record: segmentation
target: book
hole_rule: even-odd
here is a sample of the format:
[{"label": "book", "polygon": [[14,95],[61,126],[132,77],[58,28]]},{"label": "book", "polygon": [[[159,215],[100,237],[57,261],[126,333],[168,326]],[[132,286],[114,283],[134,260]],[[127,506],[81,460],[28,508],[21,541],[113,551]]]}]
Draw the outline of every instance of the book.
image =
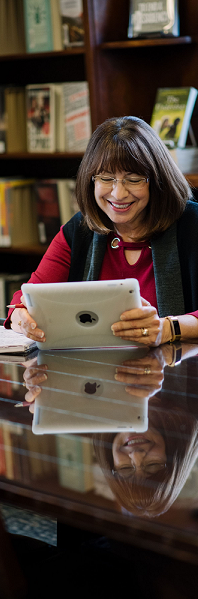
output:
[{"label": "book", "polygon": [[33,179],[7,178],[9,179],[0,179],[0,246],[8,247],[11,246],[15,247],[19,246],[34,245],[38,244],[38,237],[37,218],[35,198],[34,185],[35,180]]},{"label": "book", "polygon": [[88,492],[94,488],[93,465],[93,446],[92,439],[69,434],[63,435],[60,434],[56,436],[56,441],[59,482],[60,482],[61,486],[82,492]]},{"label": "book", "polygon": [[197,89],[193,87],[181,87],[177,88],[158,88],[150,123],[150,124],[167,146],[172,149],[176,147],[184,148],[186,143],[191,119],[198,93]]},{"label": "book", "polygon": [[5,88],[4,86],[0,86],[0,154],[5,152],[6,150],[6,123],[5,104]]},{"label": "book", "polygon": [[66,48],[69,46],[84,45],[84,35],[83,12],[83,4],[82,0],[59,0],[62,30],[62,37],[63,47]]},{"label": "book", "polygon": [[7,310],[6,306],[10,304],[14,293],[20,288],[23,283],[28,281],[30,277],[29,273],[14,274],[0,273],[0,318],[7,318]]},{"label": "book", "polygon": [[5,98],[6,132],[6,150],[8,153],[17,152],[24,152],[27,150],[26,133],[26,110],[25,87],[9,87],[5,89]]},{"label": "book", "polygon": [[23,4],[23,0],[1,0],[0,5],[0,55],[17,55],[15,54],[25,53],[25,40],[24,21]]},{"label": "book", "polygon": [[198,173],[198,147],[192,147],[188,146],[190,147],[181,148],[177,147],[171,150],[170,148],[170,153],[172,157],[184,175],[185,174],[193,174]]},{"label": "book", "polygon": [[61,224],[59,206],[58,190],[56,180],[40,180],[35,183],[36,206],[37,210],[37,219],[38,225],[39,239],[40,243],[46,244],[50,244],[55,235],[59,232]]},{"label": "book", "polygon": [[63,102],[64,136],[65,134],[64,149],[68,152],[84,152],[91,135],[91,119],[90,114],[89,91],[87,81],[83,81],[79,82],[68,82],[62,84]]},{"label": "book", "polygon": [[75,193],[76,182],[75,179],[44,179],[36,181],[35,185],[35,189],[39,238],[40,243],[49,244],[53,238],[60,230],[60,226],[65,224],[79,209],[76,198]]},{"label": "book", "polygon": [[29,53],[38,53],[52,51],[54,50],[53,41],[52,25],[51,16],[51,7],[50,0],[37,0],[35,3],[35,0],[23,0],[24,4],[25,29],[26,43],[26,51]]},{"label": "book", "polygon": [[59,51],[63,50],[63,45],[62,26],[62,22],[60,10],[60,1],[58,0],[50,0],[51,4],[51,13],[52,29],[53,43],[53,47],[54,51]]},{"label": "book", "polygon": [[36,348],[36,343],[32,340],[28,338],[24,335],[16,332],[11,329],[6,329],[2,326],[0,326],[0,354],[25,354],[31,351]]},{"label": "book", "polygon": [[76,180],[74,179],[58,179],[56,180],[58,192],[58,198],[60,215],[61,225],[63,225],[70,220],[70,219],[75,213],[79,211],[79,207],[77,203],[76,194],[75,196]]},{"label": "book", "polygon": [[158,0],[154,2],[150,2],[150,0],[130,0],[129,11],[129,15],[128,38],[145,37],[172,36],[179,36],[180,31],[179,26],[178,0]]},{"label": "book", "polygon": [[27,130],[27,148],[28,152],[52,152],[56,151],[56,140],[55,117],[55,86],[52,84],[34,84],[26,86],[26,98],[27,102],[26,106]]}]

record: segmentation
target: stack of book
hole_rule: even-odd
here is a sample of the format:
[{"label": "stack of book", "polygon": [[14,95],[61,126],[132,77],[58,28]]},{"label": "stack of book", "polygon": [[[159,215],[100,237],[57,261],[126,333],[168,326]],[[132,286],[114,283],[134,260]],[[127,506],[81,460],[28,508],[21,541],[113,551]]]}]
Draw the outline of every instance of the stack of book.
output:
[{"label": "stack of book", "polygon": [[43,152],[47,153],[59,151],[71,153],[84,152],[91,134],[91,126],[88,84],[85,80],[81,82],[69,82],[57,84],[53,83],[47,84],[36,84],[23,87],[0,87],[0,152]]},{"label": "stack of book", "polygon": [[69,46],[78,45],[83,45],[84,41],[83,7],[82,0],[50,0],[19,0],[0,0],[0,55],[27,53],[35,53],[55,51],[60,51]]},{"label": "stack of book", "polygon": [[43,180],[12,178],[0,179],[0,247],[19,247],[36,245],[39,243],[49,244],[60,229],[60,226],[65,224],[79,209],[76,201],[75,190],[76,183],[75,179],[57,179]]}]

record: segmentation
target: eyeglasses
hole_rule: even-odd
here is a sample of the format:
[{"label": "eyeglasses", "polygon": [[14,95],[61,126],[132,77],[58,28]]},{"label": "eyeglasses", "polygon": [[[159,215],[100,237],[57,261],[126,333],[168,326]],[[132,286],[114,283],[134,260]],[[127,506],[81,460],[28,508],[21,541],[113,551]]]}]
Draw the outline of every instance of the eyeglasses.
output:
[{"label": "eyeglasses", "polygon": [[102,187],[109,189],[112,189],[118,183],[116,182],[121,182],[125,187],[128,190],[139,190],[143,188],[149,180],[149,178],[139,176],[133,177],[126,177],[122,179],[117,179],[111,176],[107,177],[108,176],[94,175],[96,176],[92,176],[92,181],[98,181]]},{"label": "eyeglasses", "polygon": [[[132,466],[127,466],[114,470],[112,468],[112,473],[115,478],[118,476],[123,479],[126,480],[130,478],[136,471],[136,468]],[[166,469],[167,465],[162,463],[151,463],[153,464],[148,464],[142,467],[143,472],[146,474],[150,475]]]}]

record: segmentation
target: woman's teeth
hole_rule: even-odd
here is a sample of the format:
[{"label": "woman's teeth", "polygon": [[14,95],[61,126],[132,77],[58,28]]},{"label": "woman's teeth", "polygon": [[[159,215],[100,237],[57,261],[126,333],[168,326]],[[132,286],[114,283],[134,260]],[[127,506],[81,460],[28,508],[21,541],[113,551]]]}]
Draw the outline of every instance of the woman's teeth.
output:
[{"label": "woman's teeth", "polygon": [[132,203],[132,202],[125,204],[121,204],[110,202],[112,206],[118,209],[124,209],[129,207]]},{"label": "woman's teeth", "polygon": [[143,443],[147,443],[147,440],[143,438],[138,438],[140,439],[132,439],[127,442],[126,445],[127,446],[138,444]]}]

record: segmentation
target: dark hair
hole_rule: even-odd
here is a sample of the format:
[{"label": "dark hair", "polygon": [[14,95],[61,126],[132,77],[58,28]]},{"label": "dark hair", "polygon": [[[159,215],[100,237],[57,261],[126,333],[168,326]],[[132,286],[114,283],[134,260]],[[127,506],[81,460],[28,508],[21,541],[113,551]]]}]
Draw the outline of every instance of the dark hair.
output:
[{"label": "dark hair", "polygon": [[192,193],[189,185],[174,161],[165,145],[153,129],[144,120],[131,116],[108,119],[96,128],[90,139],[79,169],[77,177],[76,194],[78,203],[86,223],[90,229],[102,234],[107,233],[113,229],[113,223],[98,206],[95,200],[92,176],[109,169],[113,174],[117,170],[137,173],[150,178],[150,198],[143,224],[144,239],[149,239],[154,234],[164,231],[176,220],[180,217],[184,210],[188,199],[192,198]]},{"label": "dark hair", "polygon": [[96,458],[102,469],[106,479],[116,499],[121,506],[134,515],[142,517],[155,517],[167,511],[176,499],[186,481],[189,474],[198,455],[198,441],[197,420],[193,415],[182,409],[175,408],[171,409],[162,408],[157,404],[149,409],[149,425],[159,431],[162,435],[165,441],[167,460],[167,464],[165,469],[141,479],[136,479],[136,475],[133,473],[130,479],[125,480],[118,476],[115,478],[112,473],[114,466],[113,461],[112,446],[116,433],[106,434],[96,434],[93,436]]}]

